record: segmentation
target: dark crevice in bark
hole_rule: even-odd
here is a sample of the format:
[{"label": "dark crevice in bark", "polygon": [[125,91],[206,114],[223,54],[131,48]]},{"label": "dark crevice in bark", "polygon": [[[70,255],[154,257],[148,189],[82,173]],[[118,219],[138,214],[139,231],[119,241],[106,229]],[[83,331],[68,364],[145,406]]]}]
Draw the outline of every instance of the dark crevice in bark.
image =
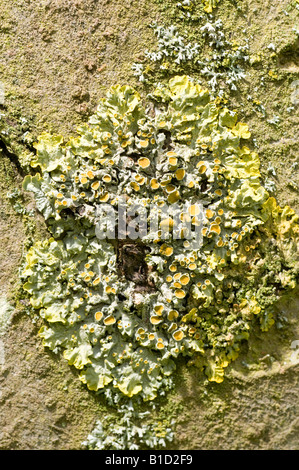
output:
[{"label": "dark crevice in bark", "polygon": [[4,143],[2,139],[0,139],[0,149],[5,157],[7,157],[16,168],[19,174],[23,177],[25,176],[25,174],[23,169],[16,154],[12,153],[7,147],[5,143]]}]

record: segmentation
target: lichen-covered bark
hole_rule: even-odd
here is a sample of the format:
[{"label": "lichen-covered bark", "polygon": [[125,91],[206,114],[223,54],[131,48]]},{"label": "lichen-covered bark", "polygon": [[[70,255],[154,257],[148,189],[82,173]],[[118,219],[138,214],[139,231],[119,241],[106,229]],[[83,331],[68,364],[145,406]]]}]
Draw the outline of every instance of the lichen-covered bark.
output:
[{"label": "lichen-covered bark", "polygon": [[[91,0],[69,2],[65,0],[18,1],[1,0],[0,34],[2,46],[0,59],[1,85],[5,92],[4,102],[1,106],[1,122],[6,132],[0,158],[0,294],[14,306],[11,322],[5,324],[5,331],[0,330],[0,449],[78,449],[101,412],[113,422],[114,415],[103,399],[99,401],[79,383],[77,376],[67,364],[42,348],[37,334],[40,324],[34,325],[25,312],[27,305],[18,290],[18,270],[22,256],[31,239],[42,239],[47,232],[42,219],[36,211],[33,201],[17,194],[7,199],[7,193],[21,188],[22,177],[16,154],[25,167],[33,143],[43,130],[69,135],[95,110],[97,103],[109,86],[119,83],[133,85],[145,97],[145,89],[131,70],[132,63],[145,61],[144,50],[156,48],[156,38],[148,25],[154,21],[167,25],[176,24],[181,34],[191,41],[201,41],[199,31],[201,24],[179,19],[175,1]],[[279,320],[270,332],[262,333],[257,329],[235,363],[227,368],[227,376],[222,384],[208,384],[200,372],[187,368],[183,359],[175,372],[176,387],[165,398],[161,398],[156,413],[159,420],[174,417],[177,424],[175,441],[168,448],[188,449],[298,449],[298,358],[296,342],[299,338],[298,291],[280,303],[277,310]],[[250,38],[250,65],[236,92],[230,94],[230,103],[237,110],[240,120],[249,124],[262,165],[262,173],[269,186],[276,189],[275,196],[281,206],[288,204],[298,212],[298,157],[295,152],[299,100],[295,96],[298,77],[298,37],[293,30],[298,24],[298,4],[295,0],[235,1],[222,0],[214,11],[215,18],[221,18],[226,32],[232,42]],[[202,15],[198,0],[194,14]],[[35,211],[34,224],[28,214],[29,210]],[[205,80],[190,66],[193,75]]]}]

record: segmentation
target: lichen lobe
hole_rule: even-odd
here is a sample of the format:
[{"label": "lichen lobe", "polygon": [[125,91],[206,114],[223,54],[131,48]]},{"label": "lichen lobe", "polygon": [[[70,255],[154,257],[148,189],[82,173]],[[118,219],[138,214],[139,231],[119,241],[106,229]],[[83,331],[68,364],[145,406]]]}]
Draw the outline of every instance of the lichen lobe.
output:
[{"label": "lichen lobe", "polygon": [[[43,134],[35,146],[37,151],[30,164],[42,172],[24,178],[24,189],[34,192],[37,206],[47,221],[52,238],[35,244],[28,251],[22,273],[24,288],[30,296],[32,305],[46,321],[40,332],[44,345],[55,351],[63,350],[64,357],[80,371],[80,380],[94,391],[112,387],[129,396],[140,395],[145,400],[153,400],[159,391],[170,387],[176,356],[188,356],[193,364],[201,368],[211,381],[222,382],[226,366],[238,356],[242,342],[248,339],[253,320],[257,319],[265,332],[274,322],[272,307],[281,294],[296,286],[298,277],[298,217],[290,207],[280,208],[261,185],[258,156],[244,144],[250,133],[247,125],[237,121],[237,115],[224,106],[219,98],[211,98],[209,91],[182,75],[172,78],[167,87],[158,87],[154,94],[159,111],[148,114],[141,104],[140,96],[130,87],[113,86],[88,123],[79,129],[79,136],[65,143],[63,137]],[[140,241],[97,239],[94,207],[108,202],[116,213],[118,201],[125,194],[128,205],[133,207],[137,202],[147,208],[154,202],[158,211],[166,204],[183,210],[185,200],[191,201],[184,218],[194,226],[198,225],[196,202],[203,204],[202,246],[192,247],[184,237],[176,240],[167,228],[182,229],[176,218],[162,218],[156,232],[148,234]]]}]

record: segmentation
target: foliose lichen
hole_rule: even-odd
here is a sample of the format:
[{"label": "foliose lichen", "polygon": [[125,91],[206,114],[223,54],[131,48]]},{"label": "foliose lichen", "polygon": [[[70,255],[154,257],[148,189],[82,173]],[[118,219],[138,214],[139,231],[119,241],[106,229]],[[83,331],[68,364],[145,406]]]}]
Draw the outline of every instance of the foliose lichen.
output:
[{"label": "foliose lichen", "polygon": [[[175,368],[175,359],[181,354],[204,371],[210,381],[222,382],[226,366],[238,356],[242,342],[248,339],[253,324],[258,320],[264,332],[274,323],[273,307],[282,294],[296,286],[299,269],[299,231],[298,216],[287,206],[281,209],[261,184],[258,155],[244,144],[250,137],[248,126],[237,120],[237,115],[224,106],[220,98],[211,97],[209,91],[185,76],[176,76],[165,86],[158,87],[152,95],[156,104],[145,109],[138,93],[128,86],[113,86],[87,123],[78,129],[78,135],[67,142],[59,135],[42,134],[35,146],[36,152],[30,166],[39,170],[35,175],[26,175],[23,188],[34,193],[37,207],[46,219],[51,237],[32,246],[29,250],[21,270],[21,275],[32,306],[45,321],[39,333],[45,346],[56,352],[63,351],[64,358],[80,372],[80,380],[91,390],[99,392],[106,389],[116,390],[129,397],[140,396],[144,401],[152,400],[172,386],[171,375]],[[158,229],[139,238],[138,231],[135,240],[102,238],[97,235],[98,208],[108,203],[117,217],[118,203],[124,197],[133,214],[136,206],[148,209],[154,204],[160,218]],[[193,228],[201,224],[202,243],[195,247],[186,237],[176,238],[173,233],[182,231],[181,221],[188,221]],[[181,217],[164,217],[164,205],[176,207]],[[198,214],[198,203],[204,209]]]},{"label": "foliose lichen", "polygon": [[[211,91],[218,91],[219,96],[224,94],[225,88],[232,91],[237,90],[238,83],[246,77],[245,66],[250,60],[248,38],[244,40],[243,45],[236,41],[231,42],[227,37],[223,29],[223,22],[219,19],[215,20],[212,15],[205,15],[201,18],[206,22],[198,29],[198,42],[190,42],[181,34],[174,25],[166,26],[161,26],[155,22],[150,25],[154,32],[158,40],[157,48],[153,51],[144,51],[145,60],[142,62],[137,62],[132,65],[133,72],[140,82],[145,83],[150,83],[153,74],[161,73],[162,75],[177,74],[188,67],[201,76],[206,80],[208,86]],[[203,47],[206,42],[207,50]]]}]

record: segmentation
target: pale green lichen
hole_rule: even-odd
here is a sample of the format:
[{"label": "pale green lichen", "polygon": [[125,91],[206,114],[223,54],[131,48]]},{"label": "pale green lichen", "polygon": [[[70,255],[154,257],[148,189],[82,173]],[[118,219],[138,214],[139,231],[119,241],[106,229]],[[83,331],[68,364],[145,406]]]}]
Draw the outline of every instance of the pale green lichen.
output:
[{"label": "pale green lichen", "polygon": [[[171,73],[177,73],[189,67],[195,72],[206,79],[209,89],[223,95],[225,89],[236,90],[238,83],[246,77],[244,66],[250,61],[248,38],[245,39],[243,45],[236,41],[232,42],[228,40],[223,29],[223,23],[221,19],[215,20],[206,14],[206,22],[198,30],[199,34],[197,39],[201,42],[187,42],[186,38],[178,32],[176,26],[172,25],[168,27],[158,25],[156,22],[151,25],[158,40],[157,48],[153,51],[146,50],[144,54],[147,61],[134,63],[132,67],[135,76],[137,76],[140,82],[146,83],[150,83],[152,75],[159,73],[167,76]],[[204,49],[203,38],[208,48],[208,50]]]},{"label": "pale green lichen", "polygon": [[[222,382],[226,366],[237,357],[242,341],[248,339],[254,319],[259,320],[262,330],[266,331],[273,323],[273,305],[282,294],[295,287],[299,271],[298,216],[288,207],[280,208],[261,185],[258,155],[243,143],[251,137],[248,126],[237,121],[236,114],[223,106],[219,98],[212,98],[208,91],[185,76],[171,78],[168,86],[157,88],[152,96],[157,101],[154,110],[146,111],[137,92],[126,86],[113,86],[88,122],[79,129],[79,136],[66,143],[62,136],[43,134],[35,146],[37,151],[30,165],[41,172],[25,178],[24,189],[35,194],[37,207],[44,215],[53,237],[30,247],[21,274],[32,305],[46,322],[39,332],[45,346],[56,352],[62,350],[67,361],[80,371],[80,379],[91,390],[116,389],[129,397],[139,395],[145,400],[151,400],[171,386],[170,376],[175,368],[175,360],[180,354],[189,357],[192,363],[203,369],[211,381]],[[170,229],[165,236],[165,226],[173,225],[162,217],[158,231],[143,238],[140,244],[129,243],[138,260],[144,254],[143,267],[147,274],[139,284],[129,271],[120,269],[121,244],[118,240],[100,239],[96,235],[96,206],[109,202],[116,214],[118,201],[124,194],[129,207],[137,203],[147,208],[153,203],[160,209],[166,204],[174,205],[183,211],[185,201],[191,201],[190,211],[185,215],[195,227],[199,220],[192,208],[197,202],[203,206],[202,246],[195,247],[184,239],[175,239]]]}]

